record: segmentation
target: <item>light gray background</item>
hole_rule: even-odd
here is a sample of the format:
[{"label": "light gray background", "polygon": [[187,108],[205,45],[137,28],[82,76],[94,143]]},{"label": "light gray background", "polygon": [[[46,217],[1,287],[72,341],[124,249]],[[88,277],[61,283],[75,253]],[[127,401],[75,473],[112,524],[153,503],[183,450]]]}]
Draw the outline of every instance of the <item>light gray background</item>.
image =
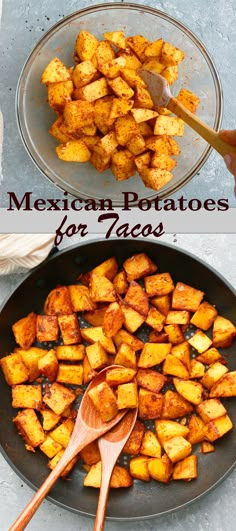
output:
[{"label": "light gray background", "polygon": [[[33,198],[63,198],[62,193],[44,177],[34,165],[25,150],[19,136],[16,123],[14,105],[16,84],[23,65],[30,52],[43,33],[65,15],[84,7],[99,3],[99,0],[73,0],[63,1],[43,0],[39,2],[35,0],[3,0],[2,29],[2,35],[0,45],[3,56],[0,75],[1,99],[0,106],[4,116],[4,143],[2,173],[2,179],[0,183],[0,207],[8,206],[7,191],[13,191],[18,195],[22,193],[22,188],[33,192]],[[146,4],[164,11],[181,21],[191,29],[202,41],[208,50],[215,63],[222,82],[225,105],[223,127],[236,128],[236,104],[235,89],[236,69],[235,65],[236,33],[236,0],[168,0],[164,1],[146,0],[141,2],[137,0],[138,4]],[[233,192],[233,177],[227,172],[223,160],[216,152],[212,152],[207,162],[201,170],[188,184],[173,196],[176,200],[183,193],[186,198],[190,199],[196,197],[202,199],[211,198],[216,199],[220,197],[229,198],[231,206],[236,206],[236,202]]]},{"label": "light gray background", "polygon": [[[188,531],[192,528],[196,531],[235,531],[235,523],[236,469],[217,488],[199,501],[180,511],[168,516],[148,521],[127,523],[107,522],[105,529],[109,531],[160,531]],[[205,234],[183,235],[169,234],[162,237],[163,241],[173,244],[192,253],[194,251],[195,255],[214,267],[221,274],[236,288],[235,268],[236,258],[236,234],[230,235],[219,235]],[[33,495],[32,490],[22,482],[0,455],[0,531],[7,531],[14,520]],[[33,531],[40,531],[44,529],[48,531],[93,531],[93,521],[66,511],[45,500],[27,528]],[[16,284],[22,276],[18,274],[0,278],[0,304],[11,292]],[[62,249],[78,242],[78,238],[74,237],[64,241]],[[206,466],[206,475],[208,466],[210,466],[210,457]],[[93,237],[101,237],[101,235],[93,235]]]}]

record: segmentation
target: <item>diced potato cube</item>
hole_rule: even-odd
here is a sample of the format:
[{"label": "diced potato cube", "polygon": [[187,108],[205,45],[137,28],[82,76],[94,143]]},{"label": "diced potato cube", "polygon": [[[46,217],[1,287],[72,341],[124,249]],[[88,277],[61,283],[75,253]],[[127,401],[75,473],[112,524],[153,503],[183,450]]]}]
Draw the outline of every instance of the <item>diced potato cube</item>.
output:
[{"label": "diced potato cube", "polygon": [[122,365],[127,368],[134,369],[136,368],[136,357],[134,349],[128,344],[124,342],[121,342],[118,348],[118,349],[114,362],[115,364]]},{"label": "diced potato cube", "polygon": [[154,366],[162,362],[169,354],[171,350],[171,344],[169,343],[150,343],[146,342],[144,346],[141,353],[138,363],[138,367],[143,368],[149,368]]},{"label": "diced potato cube", "polygon": [[236,396],[236,371],[231,371],[233,372],[227,372],[229,373],[223,375],[223,377],[218,380],[211,388],[210,395],[210,397],[227,397]]},{"label": "diced potato cube", "polygon": [[146,148],[144,137],[139,133],[140,134],[135,135],[131,138],[127,144],[127,147],[132,154],[136,156],[140,154],[147,149]]},{"label": "diced potato cube", "polygon": [[52,290],[51,290],[46,299],[44,306],[44,313],[47,315],[72,314],[72,307],[69,290],[67,286],[60,286]]},{"label": "diced potato cube", "polygon": [[122,451],[126,454],[131,455],[138,455],[140,452],[140,450],[145,430],[145,427],[142,421],[138,420],[135,423],[134,427]]},{"label": "diced potato cube", "polygon": [[125,51],[118,52],[120,53],[118,54],[120,57],[124,57],[126,61],[126,68],[134,70],[136,70],[141,67],[142,63],[139,60],[137,56],[133,53],[131,49],[127,49],[127,47]]},{"label": "diced potato cube", "polygon": [[98,99],[108,95],[109,93],[109,89],[106,78],[102,77],[80,88],[76,89],[76,100],[84,100],[88,102],[93,102]]},{"label": "diced potato cube", "polygon": [[74,362],[83,360],[85,355],[85,346],[81,344],[79,345],[62,345],[56,346],[55,350],[56,354],[58,360],[72,361]]},{"label": "diced potato cube", "polygon": [[77,139],[79,140],[70,140],[64,144],[60,144],[60,145],[56,147],[56,152],[58,157],[62,160],[68,162],[86,162],[90,159],[91,155],[90,151],[82,139]]},{"label": "diced potato cube", "polygon": [[96,51],[98,44],[96,37],[89,32],[84,30],[81,30],[78,35],[76,41],[75,48],[75,52],[79,57],[81,61],[91,60],[93,56]]},{"label": "diced potato cube", "polygon": [[211,365],[217,361],[221,361],[222,359],[222,357],[218,350],[214,347],[211,348],[199,355],[198,355],[196,359],[201,362],[207,365]]},{"label": "diced potato cube", "polygon": [[[82,328],[81,331],[82,338],[89,343],[92,344],[98,341],[109,354],[114,354],[116,353],[116,349],[113,342],[111,338],[106,337],[103,332],[102,326],[95,326],[92,328]],[[119,331],[118,334],[120,333]]]},{"label": "diced potato cube", "polygon": [[213,442],[224,435],[229,431],[232,429],[233,425],[228,415],[226,413],[226,415],[211,421],[205,426],[204,431],[205,435],[210,442]]},{"label": "diced potato cube", "polygon": [[154,105],[153,101],[150,94],[147,89],[142,86],[138,85],[137,84],[134,99],[134,107],[139,108],[149,109],[153,109]]},{"label": "diced potato cube", "polygon": [[123,343],[127,343],[135,352],[142,349],[144,345],[143,341],[141,340],[137,337],[125,330],[122,329],[113,337],[116,347],[117,345],[118,349],[122,342]]},{"label": "diced potato cube", "polygon": [[144,253],[138,253],[130,257],[124,261],[123,266],[126,272],[128,281],[136,280],[150,274],[154,273],[158,269],[155,263]]},{"label": "diced potato cube", "polygon": [[21,384],[27,381],[29,377],[29,371],[23,362],[21,355],[17,353],[13,353],[4,357],[0,360],[0,364],[6,381],[9,385]]},{"label": "diced potato cube", "polygon": [[139,398],[138,402],[139,412],[139,417],[143,419],[153,419],[160,418],[162,414],[163,402],[164,398],[161,393],[155,393],[146,389],[140,388],[139,391]]},{"label": "diced potato cube", "polygon": [[28,315],[19,320],[13,324],[12,329],[15,339],[16,343],[18,343],[22,349],[26,349],[30,348],[35,339],[36,333],[36,315],[34,312],[30,312]]},{"label": "diced potato cube", "polygon": [[51,60],[42,73],[41,82],[42,83],[46,85],[50,83],[54,83],[59,82],[70,80],[70,74],[68,70],[64,64],[56,57],[55,58]]},{"label": "diced potato cube", "polygon": [[183,60],[185,56],[184,52],[167,42],[164,42],[161,50],[161,54],[160,61],[167,66],[174,66],[178,64]]},{"label": "diced potato cube", "polygon": [[131,49],[133,50],[140,60],[142,62],[145,58],[145,47],[151,43],[146,38],[141,35],[134,35],[136,36],[131,36],[126,39],[126,42]]},{"label": "diced potato cube", "polygon": [[103,325],[104,334],[108,337],[113,337],[120,329],[121,328],[124,321],[124,317],[121,309],[119,304],[116,302],[112,302],[105,311]]},{"label": "diced potato cube", "polygon": [[38,446],[44,442],[46,436],[36,414],[34,410],[26,408],[19,412],[13,420],[14,424],[15,424],[18,431],[27,444],[34,448]]},{"label": "diced potato cube", "polygon": [[123,97],[119,97],[115,98],[114,96],[110,113],[109,120],[115,121],[114,120],[119,117],[124,116],[129,113],[129,112],[132,108],[134,103],[133,100],[127,99]]},{"label": "diced potato cube", "polygon": [[152,157],[151,162],[151,166],[152,168],[156,168],[162,170],[166,170],[171,172],[174,168],[176,166],[177,162],[168,155],[164,154],[159,154],[156,152],[155,152]]},{"label": "diced potato cube", "polygon": [[95,440],[82,449],[80,453],[80,456],[86,464],[90,466],[97,463],[101,458],[97,440]]},{"label": "diced potato cube", "polygon": [[41,413],[42,419],[43,429],[46,431],[52,430],[58,423],[60,419],[60,415],[58,415],[54,412],[51,410],[45,408],[40,410],[40,415]]},{"label": "diced potato cube", "polygon": [[178,66],[168,66],[162,71],[162,75],[166,80],[170,86],[178,79]]},{"label": "diced potato cube", "polygon": [[215,451],[215,448],[213,444],[208,441],[202,441],[201,446],[200,452],[204,454],[211,453]]},{"label": "diced potato cube", "polygon": [[68,418],[68,419],[57,427],[52,431],[50,433],[50,437],[54,440],[60,444],[65,448],[68,446],[74,427],[74,422],[72,419]]},{"label": "diced potato cube", "polygon": [[172,309],[179,310],[187,310],[193,312],[197,311],[204,296],[204,292],[203,292],[185,284],[181,282],[178,282],[175,287],[173,292],[172,303]]},{"label": "diced potato cube", "polygon": [[88,394],[93,403],[94,406],[100,415],[103,422],[107,422],[114,418],[118,411],[117,401],[115,395],[109,386],[106,382],[102,382],[102,383],[93,388],[88,391]]},{"label": "diced potato cube", "polygon": [[58,322],[63,341],[64,345],[71,345],[79,343],[81,341],[81,337],[79,321],[77,316],[74,312],[74,314],[68,315],[59,315],[58,318]]},{"label": "diced potato cube", "polygon": [[122,116],[117,118],[114,123],[114,128],[117,141],[121,146],[125,146],[129,141],[135,134],[139,134],[139,129],[138,125],[135,120],[131,114],[127,114],[126,116]]},{"label": "diced potato cube", "polygon": [[100,369],[105,366],[108,361],[108,357],[106,351],[99,341],[98,341],[86,347],[86,354],[87,356],[92,369],[97,370],[95,369]]},{"label": "diced potato cube", "polygon": [[190,91],[182,87],[178,94],[176,99],[181,103],[192,113],[196,113],[198,105],[199,105],[200,101],[199,97]]},{"label": "diced potato cube", "polygon": [[75,399],[75,395],[73,391],[62,385],[56,382],[54,382],[46,392],[43,398],[43,402],[57,414],[61,415],[64,411]]},{"label": "diced potato cube", "polygon": [[206,423],[210,422],[210,421],[225,415],[227,413],[225,408],[221,402],[221,401],[216,398],[211,398],[213,399],[205,400],[198,405],[196,409],[198,413],[201,417],[203,419],[204,423]]},{"label": "diced potato cube", "polygon": [[144,435],[141,446],[140,451],[141,454],[151,457],[161,457],[161,446],[155,434],[151,430],[147,430]]},{"label": "diced potato cube", "polygon": [[173,177],[172,173],[167,170],[164,170],[156,168],[145,168],[145,167],[139,172],[142,180],[145,186],[145,187],[153,189],[157,191],[159,190],[167,184]]},{"label": "diced potato cube", "polygon": [[60,115],[53,123],[50,128],[49,131],[49,132],[60,144],[64,144],[71,139],[71,135],[68,134],[61,129],[61,127],[63,124],[63,116]]},{"label": "diced potato cube", "polygon": [[213,330],[212,334],[213,342],[213,346],[217,348],[221,347],[223,348],[227,348],[231,346],[233,340],[236,335],[236,328],[232,322],[228,319],[225,318],[221,316],[217,316],[213,324]]},{"label": "diced potato cube", "polygon": [[202,401],[203,387],[201,383],[190,380],[184,380],[177,378],[173,378],[173,382],[178,393],[184,398],[195,405],[198,405]]},{"label": "diced potato cube", "polygon": [[110,87],[113,91],[117,97],[123,98],[130,99],[133,97],[134,93],[133,89],[126,82],[121,76],[118,76],[113,79],[109,79],[107,82]]},{"label": "diced potato cube", "polygon": [[49,436],[48,434],[45,440],[40,446],[40,450],[47,455],[50,459],[52,458],[63,448],[62,445],[55,441]]},{"label": "diced potato cube", "polygon": [[135,310],[142,315],[146,317],[148,313],[149,307],[148,298],[146,293],[142,287],[137,282],[133,280],[134,281],[131,281],[128,289],[125,296],[124,301],[131,307]]},{"label": "diced potato cube", "polygon": [[153,307],[149,309],[148,314],[145,321],[148,325],[158,332],[160,332],[163,328],[166,318],[166,316],[160,312],[160,311]]},{"label": "diced potato cube", "polygon": [[163,447],[164,443],[168,440],[173,438],[174,437],[181,436],[185,438],[188,436],[189,432],[189,428],[186,426],[181,425],[180,423],[175,421],[158,419],[159,420],[155,420],[155,430],[157,434],[158,439]]},{"label": "diced potato cube", "polygon": [[164,295],[160,296],[154,296],[150,301],[153,306],[157,308],[160,312],[166,316],[168,313],[170,309],[171,304],[171,300],[169,295]]},{"label": "diced potato cube", "polygon": [[[128,85],[134,89],[136,89],[138,85],[139,86],[146,88],[146,84],[137,72],[137,71],[131,68],[128,68],[126,65],[125,68],[122,68],[120,71],[120,76],[126,81]],[[126,64],[127,64],[127,59],[124,60],[126,60]]]},{"label": "diced potato cube", "polygon": [[122,270],[117,273],[113,281],[113,284],[117,293],[120,295],[127,293],[128,285],[127,277],[125,271]]},{"label": "diced potato cube", "polygon": [[108,370],[106,374],[106,380],[109,386],[114,386],[130,382],[134,377],[137,371],[131,368],[121,367],[116,367],[112,369],[108,369]]},{"label": "diced potato cube", "polygon": [[205,365],[196,359],[192,359],[190,365],[190,378],[201,378],[204,376],[205,372]]},{"label": "diced potato cube", "polygon": [[55,112],[62,113],[64,109],[66,103],[72,100],[72,95],[74,87],[72,80],[66,80],[68,81],[63,81],[55,83],[48,83],[48,101],[49,105]]},{"label": "diced potato cube", "polygon": [[87,311],[94,310],[95,308],[95,304],[91,297],[90,291],[89,290],[87,286],[79,285],[70,285],[68,287],[71,299],[73,311],[76,312],[83,311]]},{"label": "diced potato cube", "polygon": [[159,115],[156,120],[154,130],[154,135],[161,135],[166,134],[172,136],[183,136],[184,132],[184,124],[183,120],[177,117],[171,117],[167,116]]},{"label": "diced potato cube", "polygon": [[145,122],[150,119],[152,119],[158,116],[158,114],[157,112],[152,110],[152,109],[139,108],[135,108],[131,110],[131,113],[137,123]]},{"label": "diced potato cube", "polygon": [[149,297],[158,296],[162,296],[166,295],[170,293],[174,290],[174,284],[172,279],[169,273],[159,273],[161,274],[152,275],[144,278],[144,282],[146,291]]},{"label": "diced potato cube", "polygon": [[183,397],[171,390],[167,390],[164,396],[164,401],[162,415],[162,419],[173,419],[177,418],[182,417],[192,412],[193,408],[192,404],[183,398]]},{"label": "diced potato cube", "polygon": [[163,483],[169,483],[172,471],[172,464],[170,460],[166,454],[160,458],[154,458],[149,460],[148,463],[148,469],[151,477],[156,480]]},{"label": "diced potato cube", "polygon": [[163,447],[164,445],[164,449],[170,460],[174,463],[183,459],[188,456],[191,452],[192,450],[192,446],[184,437],[180,436],[176,436],[164,442]]},{"label": "diced potato cube", "polygon": [[200,353],[205,352],[212,344],[212,340],[205,334],[200,330],[197,330],[192,337],[188,340],[189,344],[193,347]]},{"label": "diced potato cube", "polygon": [[205,437],[204,430],[204,423],[201,418],[195,415],[191,415],[188,426],[189,430],[189,433],[187,437],[188,441],[193,445],[203,441]]},{"label": "diced potato cube", "polygon": [[114,287],[112,283],[109,279],[104,276],[100,276],[93,272],[90,275],[90,291],[91,297],[94,302],[115,302],[116,300],[116,293]]},{"label": "diced potato cube", "polygon": [[81,365],[76,365],[72,364],[68,365],[60,363],[59,366],[56,381],[57,379],[57,382],[75,385],[82,385],[83,383],[83,366]]},{"label": "diced potato cube", "polygon": [[138,170],[138,172],[142,172],[142,170],[149,166],[151,160],[151,156],[150,151],[146,151],[146,152],[140,155],[136,156],[134,160],[135,162],[135,164]]},{"label": "diced potato cube", "polygon": [[134,382],[128,382],[130,383],[126,383],[118,385],[117,392],[117,401],[118,409],[133,408],[137,408],[138,406],[138,399],[137,384]]},{"label": "diced potato cube", "polygon": [[77,64],[73,71],[72,77],[75,87],[78,88],[82,87],[87,84],[91,82],[94,77],[97,71],[90,59]]},{"label": "diced potato cube", "polygon": [[57,341],[58,339],[59,333],[58,320],[57,316],[45,315],[37,315],[36,324],[36,334],[37,340],[41,342],[50,341]]},{"label": "diced potato cube", "polygon": [[132,153],[127,149],[122,150],[124,151],[118,151],[113,153],[112,155],[111,168],[112,172],[115,177],[117,181],[121,181],[126,180],[133,176],[136,172],[136,167],[134,161],[134,157]]},{"label": "diced potato cube", "polygon": [[82,100],[78,98],[77,100],[66,103],[64,110],[64,121],[69,133],[77,133],[81,127],[89,126],[93,124],[95,113],[93,104],[91,102]]},{"label": "diced potato cube", "polygon": [[124,33],[123,31],[112,31],[114,32],[109,32],[103,33],[104,38],[109,41],[116,46],[121,49],[126,49],[126,42],[125,38]]},{"label": "diced potato cube", "polygon": [[145,317],[135,310],[126,304],[122,304],[121,306],[121,310],[123,315],[124,321],[124,326],[129,332],[133,333],[142,325],[145,320]]},{"label": "diced potato cube", "polygon": [[103,276],[112,281],[116,275],[118,271],[118,264],[116,259],[114,256],[102,262],[97,266],[93,268],[90,272],[80,276],[79,278],[83,284],[89,285],[89,281],[91,273],[94,273],[99,276]]},{"label": "diced potato cube", "polygon": [[164,375],[159,372],[155,370],[149,369],[139,369],[136,375],[136,379],[139,386],[144,388],[152,392],[157,393],[161,390],[165,383],[167,379]]},{"label": "diced potato cube", "polygon": [[185,339],[183,332],[180,326],[181,325],[174,324],[164,325],[164,329],[168,336],[168,341],[174,345],[181,344]]},{"label": "diced potato cube", "polygon": [[173,346],[171,352],[171,354],[175,356],[184,364],[188,371],[192,370],[191,369],[190,354],[190,346],[188,342],[189,341],[183,341],[183,342]]},{"label": "diced potato cube", "polygon": [[40,410],[42,403],[42,391],[40,385],[29,385],[20,384],[12,386],[12,408],[30,408]]},{"label": "diced potato cube", "polygon": [[204,375],[201,381],[203,386],[209,389],[226,374],[229,370],[226,366],[221,363],[217,361],[211,365]]},{"label": "diced potato cube", "polygon": [[[62,457],[65,451],[66,450],[62,449],[49,461],[48,466],[50,470],[54,470],[54,469]],[[65,468],[61,474],[61,477],[66,477],[78,461],[78,456],[77,456],[73,458],[72,459],[69,463]]]},{"label": "diced potato cube", "polygon": [[[110,484],[110,488],[119,488],[123,487],[124,488],[132,486],[133,482],[131,475],[127,469],[116,464],[112,473]],[[84,479],[84,486],[98,488],[100,488],[101,484],[102,468],[100,461],[93,465],[92,465],[87,475]]]},{"label": "diced potato cube", "polygon": [[144,53],[146,57],[157,57],[161,54],[161,50],[163,45],[163,39],[160,38],[149,44],[145,47]]},{"label": "diced potato cube", "polygon": [[40,358],[38,362],[38,366],[40,373],[42,373],[48,380],[53,382],[56,378],[58,370],[58,360],[55,352],[54,349],[50,349],[45,355]]},{"label": "diced potato cube", "polygon": [[182,480],[189,481],[197,478],[197,456],[195,455],[191,455],[178,462],[174,467],[173,474],[173,476],[172,476],[174,480]]},{"label": "diced potato cube", "polygon": [[139,456],[138,457],[132,458],[130,461],[129,465],[129,469],[131,476],[137,479],[139,479],[143,481],[150,481],[150,475],[148,469],[148,457]]},{"label": "diced potato cube", "polygon": [[95,125],[96,125],[103,135],[105,135],[110,131],[112,126],[113,120],[110,119],[110,115],[112,106],[112,104],[114,97],[112,96],[107,96],[105,97],[94,101],[94,115],[95,113],[94,121]]},{"label": "diced potato cube", "polygon": [[100,72],[104,75],[106,75],[106,65],[111,61],[116,58],[115,53],[111,44],[107,41],[100,41],[96,50],[95,55],[97,62],[97,67]]},{"label": "diced potato cube", "polygon": [[182,361],[172,354],[168,354],[165,359],[164,361],[163,368],[163,374],[177,376],[184,379],[188,379],[189,377],[189,373],[186,367],[182,362]]},{"label": "diced potato cube", "polygon": [[92,368],[87,356],[86,354],[83,361],[83,383],[86,384],[90,382],[96,375],[96,371]]}]

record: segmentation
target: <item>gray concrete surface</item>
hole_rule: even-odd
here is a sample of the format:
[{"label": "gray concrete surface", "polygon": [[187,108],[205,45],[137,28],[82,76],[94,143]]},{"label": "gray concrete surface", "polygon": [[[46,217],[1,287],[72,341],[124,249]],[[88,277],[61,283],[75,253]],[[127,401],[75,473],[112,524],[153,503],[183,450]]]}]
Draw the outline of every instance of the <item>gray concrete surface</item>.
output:
[{"label": "gray concrete surface", "polygon": [[[62,193],[43,177],[28,156],[21,142],[16,125],[14,103],[17,81],[24,62],[35,44],[43,34],[47,30],[64,16],[76,10],[100,2],[95,0],[69,0],[65,3],[60,0],[56,2],[45,0],[38,1],[14,0],[3,0],[1,48],[3,54],[0,79],[1,95],[1,107],[4,118],[4,145],[2,169],[2,179],[0,183],[0,207],[8,206],[7,191],[13,191],[17,194],[22,192],[22,182],[25,190],[33,191],[33,198],[49,198],[62,197]],[[225,107],[224,112],[223,127],[236,128],[235,68],[236,20],[236,5],[235,0],[226,0],[222,2],[218,0],[192,0],[188,2],[184,0],[145,0],[141,1],[137,0],[138,4],[146,4],[164,11],[186,24],[204,43],[215,63],[222,82]],[[181,190],[186,198],[200,197],[200,199],[225,197],[230,199],[230,206],[236,206],[236,202],[233,192],[233,179],[227,171],[223,161],[217,153],[213,152],[207,162],[198,174]],[[179,198],[179,192],[175,192],[173,198]]]},{"label": "gray concrete surface", "polygon": [[[216,489],[196,503],[171,515],[157,519],[129,523],[107,522],[105,527],[106,531],[156,531],[188,531],[192,528],[198,531],[235,531],[235,521],[234,510],[236,490],[236,469]],[[171,234],[163,236],[162,240],[175,245],[190,252],[194,251],[195,255],[214,267],[220,273],[236,288],[235,268],[236,258],[236,234],[230,235],[210,235],[206,234],[182,235]],[[21,481],[0,454],[0,531],[7,531],[10,525],[32,496],[32,490]],[[46,500],[39,509],[27,529],[34,531],[40,531],[44,529],[48,531],[71,531],[75,529],[79,531],[91,531],[93,527],[93,521],[69,512],[60,508]],[[0,303],[7,297],[22,276],[18,274],[0,278]],[[78,242],[77,237],[63,241],[63,248]]]}]

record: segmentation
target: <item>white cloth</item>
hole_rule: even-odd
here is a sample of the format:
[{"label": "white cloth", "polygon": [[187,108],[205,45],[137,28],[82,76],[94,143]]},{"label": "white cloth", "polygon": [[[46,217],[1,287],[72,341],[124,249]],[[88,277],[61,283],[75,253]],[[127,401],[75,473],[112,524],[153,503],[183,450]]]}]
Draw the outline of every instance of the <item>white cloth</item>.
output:
[{"label": "white cloth", "polygon": [[42,262],[48,255],[53,245],[55,235],[49,234],[0,234],[0,275],[10,274],[17,272],[22,272],[33,268]]}]

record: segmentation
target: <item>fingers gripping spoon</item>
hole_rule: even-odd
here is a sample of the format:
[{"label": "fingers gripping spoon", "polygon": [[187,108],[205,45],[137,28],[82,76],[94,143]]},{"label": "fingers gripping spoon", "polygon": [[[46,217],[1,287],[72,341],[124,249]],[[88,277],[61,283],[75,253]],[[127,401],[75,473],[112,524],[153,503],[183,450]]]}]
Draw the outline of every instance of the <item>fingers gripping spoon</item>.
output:
[{"label": "fingers gripping spoon", "polygon": [[222,140],[217,132],[205,124],[197,117],[193,114],[183,105],[176,98],[172,96],[170,88],[165,78],[155,72],[140,68],[138,72],[146,84],[154,103],[155,107],[165,107],[179,117],[193,129],[213,147],[219,154],[223,156],[231,152],[236,152],[236,148]]}]

